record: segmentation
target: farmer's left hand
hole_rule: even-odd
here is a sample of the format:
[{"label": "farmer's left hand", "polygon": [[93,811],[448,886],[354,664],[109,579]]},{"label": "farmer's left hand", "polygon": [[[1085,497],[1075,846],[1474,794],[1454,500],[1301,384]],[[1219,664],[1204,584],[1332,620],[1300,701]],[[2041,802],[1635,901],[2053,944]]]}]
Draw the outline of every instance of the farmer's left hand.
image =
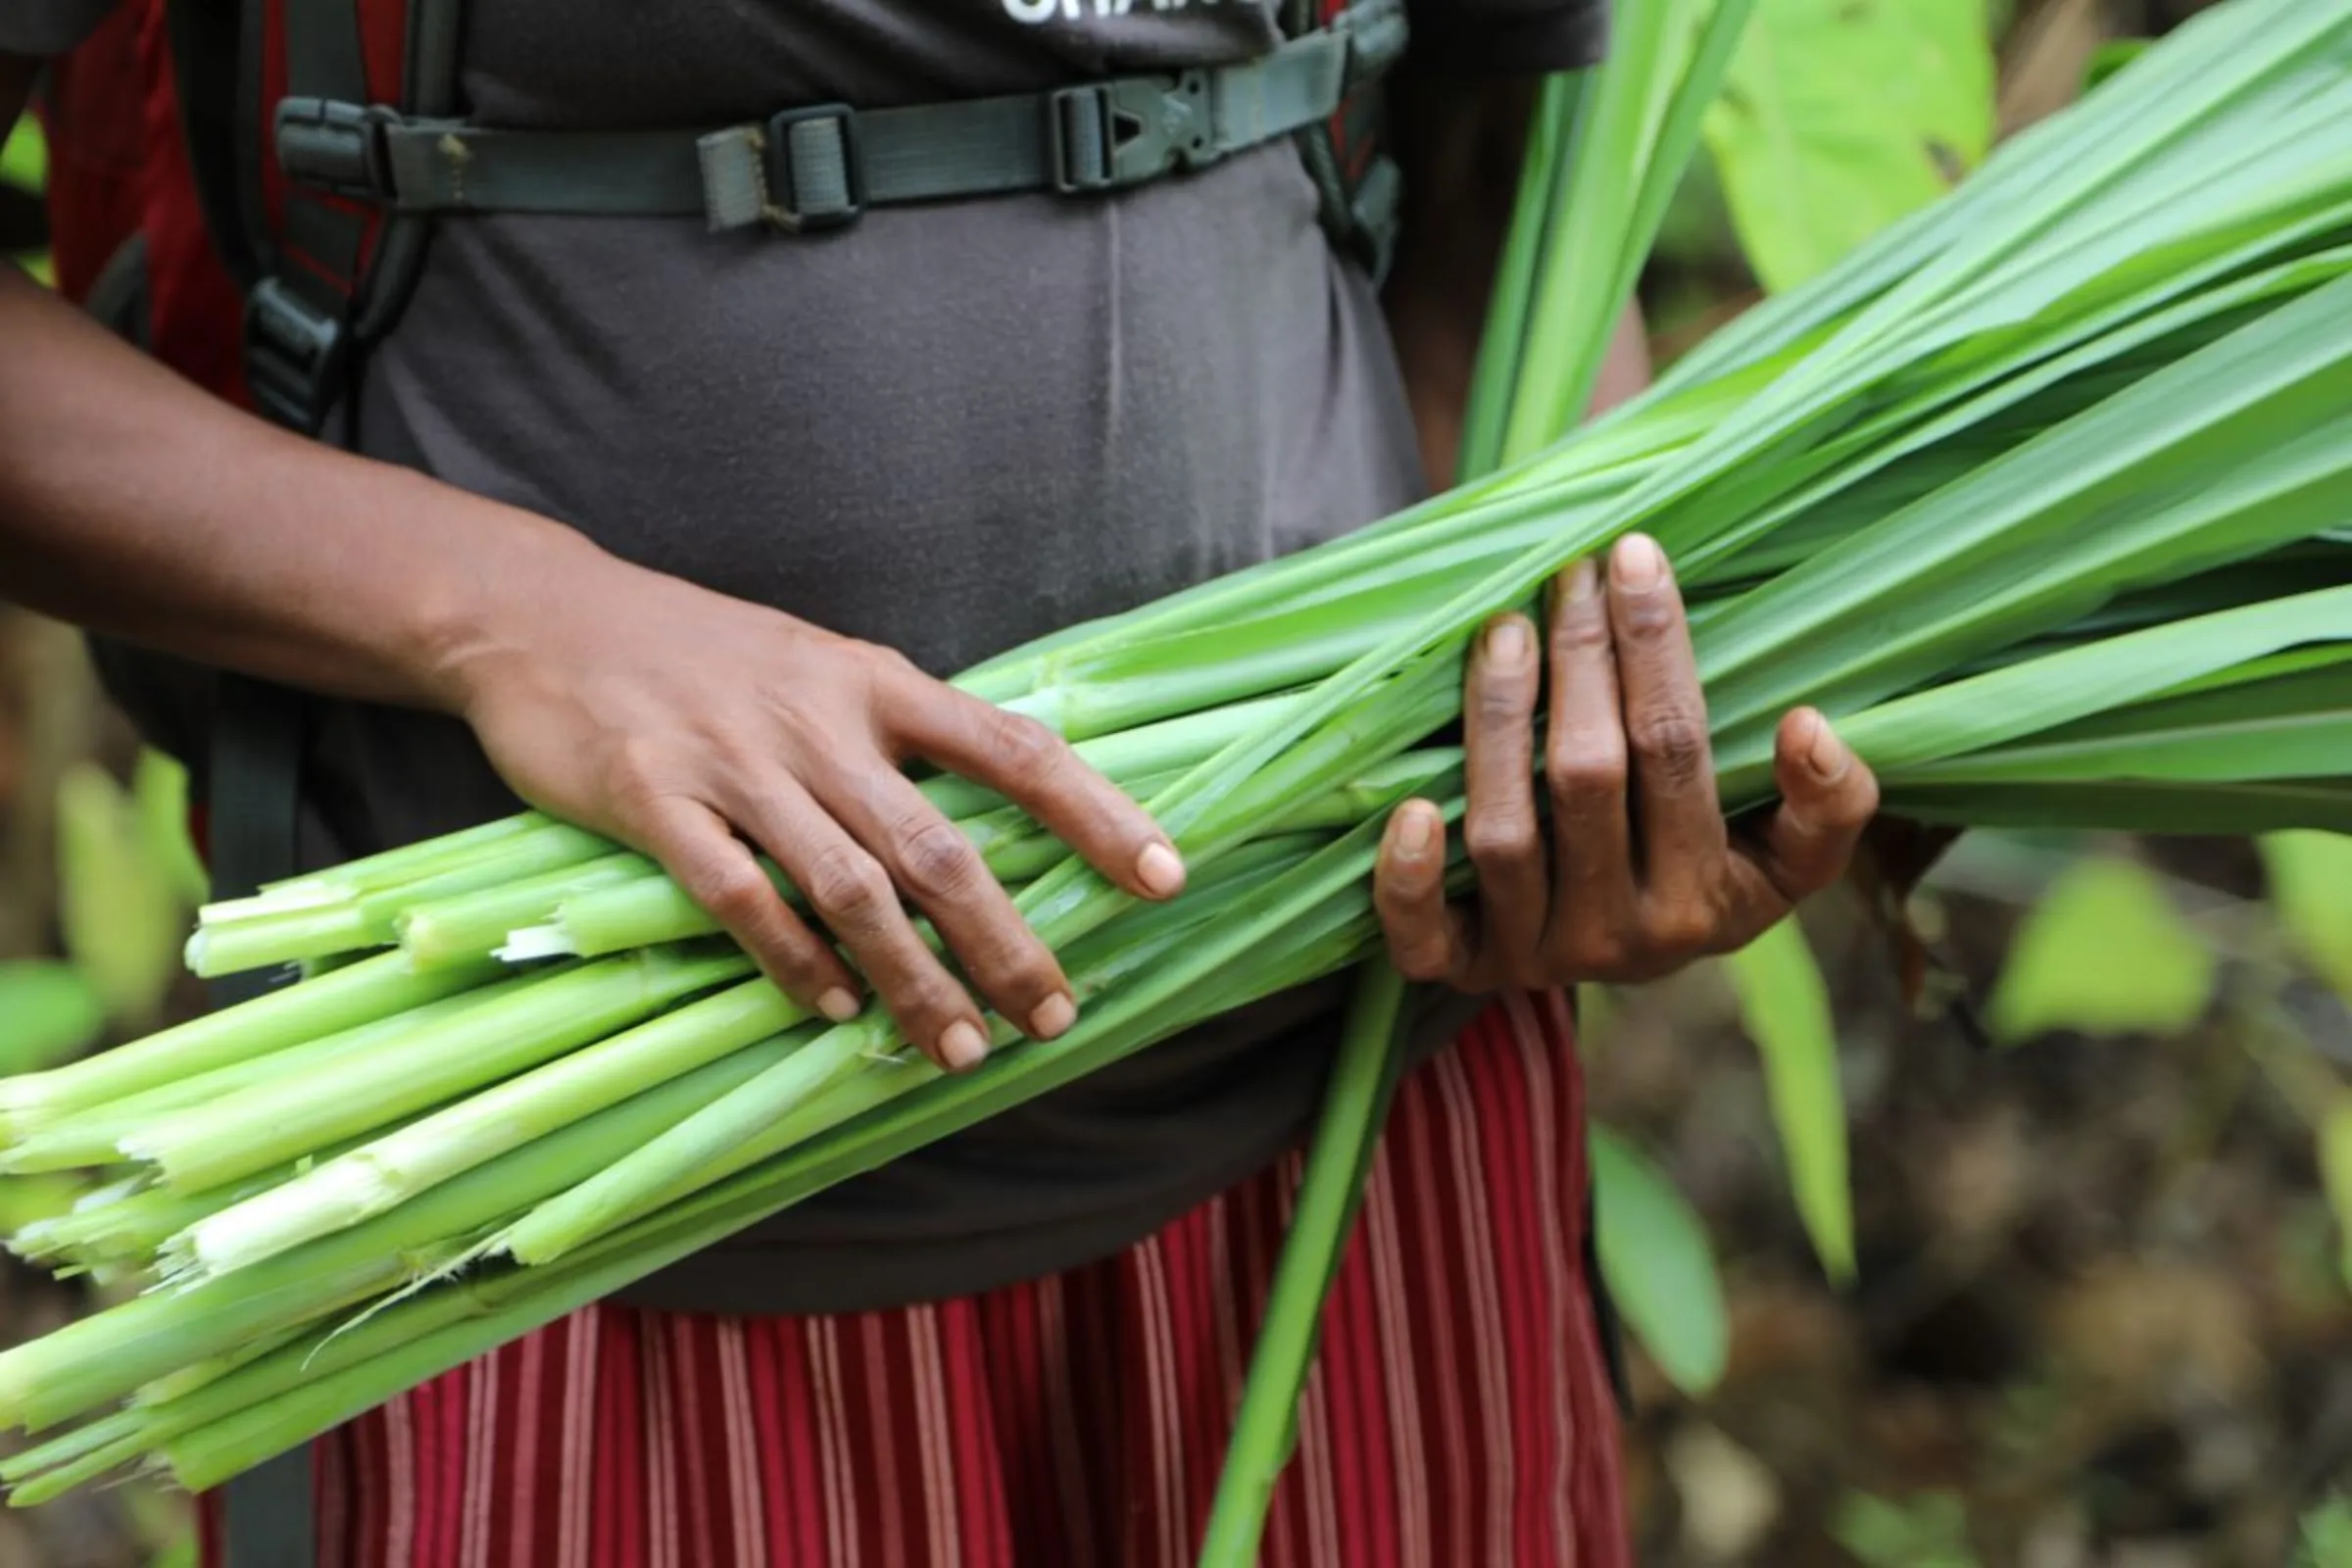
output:
[{"label": "farmer's left hand", "polygon": [[[1409,801],[1391,817],[1376,873],[1375,898],[1393,958],[1403,975],[1471,991],[1652,979],[1701,956],[1737,950],[1842,874],[1878,806],[1876,778],[1816,710],[1799,709],[1778,730],[1774,773],[1783,802],[1764,819],[1734,834],[1719,806],[1705,710],[1682,601],[1663,552],[1644,536],[1629,536],[1611,553],[1605,581],[1588,561],[1558,582],[1545,652],[1526,617],[1503,616],[1488,626],[1471,658],[1464,696],[1467,811],[1463,831],[1478,880],[1475,896],[1458,907],[1446,902],[1446,824],[1431,802]],[[1534,720],[1540,699],[1548,703],[1542,783],[1551,801],[1548,836],[1537,811]]]}]

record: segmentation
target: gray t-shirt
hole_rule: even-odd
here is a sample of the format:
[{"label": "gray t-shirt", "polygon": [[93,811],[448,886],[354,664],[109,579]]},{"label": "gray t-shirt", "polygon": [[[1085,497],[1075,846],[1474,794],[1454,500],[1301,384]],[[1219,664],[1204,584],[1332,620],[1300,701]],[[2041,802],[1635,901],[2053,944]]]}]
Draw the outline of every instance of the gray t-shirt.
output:
[{"label": "gray t-shirt", "polygon": [[[903,651],[941,675],[1039,634],[1348,530],[1409,502],[1422,488],[1403,392],[1369,280],[1326,243],[1301,160],[1280,144],[1104,201],[1020,196],[882,212],[825,237],[710,236],[696,220],[471,217],[439,224],[413,303],[366,368],[355,419],[360,449],[571,523],[623,557]],[[711,1311],[839,1311],[966,1293],[1104,1256],[1264,1164],[1308,1125],[1336,1035],[1328,985],[1233,1016],[797,1207],[630,1293],[640,1302]],[[701,126],[827,100],[871,107],[1038,89],[1111,72],[1249,59],[1278,42],[1273,0],[759,0],[727,7],[642,7],[612,0],[479,0],[467,8],[463,96],[482,123],[557,127]],[[515,807],[457,723],[341,703],[326,708],[308,762],[308,853],[321,862],[458,827]],[[1414,15],[1419,63],[1522,72],[1585,65],[1599,44],[1601,0],[1426,0]],[[57,48],[108,0],[31,0],[0,12],[0,48]]]}]

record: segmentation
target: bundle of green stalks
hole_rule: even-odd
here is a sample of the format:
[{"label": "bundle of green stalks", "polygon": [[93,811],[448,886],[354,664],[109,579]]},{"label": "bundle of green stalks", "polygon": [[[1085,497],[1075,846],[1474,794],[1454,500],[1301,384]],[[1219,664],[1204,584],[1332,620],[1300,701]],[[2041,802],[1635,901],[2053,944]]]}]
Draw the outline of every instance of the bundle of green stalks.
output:
[{"label": "bundle of green stalks", "polygon": [[[300,961],[297,984],[79,1063],[0,1083],[0,1163],[17,1172],[100,1166],[109,1178],[78,1209],[14,1239],[24,1256],[148,1289],[0,1358],[0,1422],[62,1433],[0,1465],[20,1504],[140,1464],[203,1489],[783,1207],[1239,1004],[1360,962],[1379,949],[1369,875],[1386,813],[1414,796],[1461,810],[1457,719],[1465,646],[1493,614],[1531,606],[1551,576],[1637,528],[1662,543],[1687,588],[1727,809],[1767,803],[1775,723],[1793,706],[1819,706],[1881,776],[1888,809],[1936,822],[2213,832],[2352,826],[2352,14],[2300,0],[2228,0],[1816,283],[1756,309],[1608,418],[1563,438],[1641,247],[1557,247],[1523,220],[1506,259],[1462,486],[1356,535],[1012,652],[959,677],[964,689],[1048,721],[1153,812],[1193,868],[1182,898],[1139,906],[985,790],[943,776],[921,786],[982,850],[1077,988],[1079,1024],[1043,1044],[997,1020],[988,1063],[947,1078],[906,1048],[878,1010],[837,1026],[793,1005],[650,860],[532,813],[348,864],[207,909],[189,956],[206,975]],[[1627,22],[1613,65],[1545,105],[1525,209],[1652,232],[1745,6],[1682,3]]]}]

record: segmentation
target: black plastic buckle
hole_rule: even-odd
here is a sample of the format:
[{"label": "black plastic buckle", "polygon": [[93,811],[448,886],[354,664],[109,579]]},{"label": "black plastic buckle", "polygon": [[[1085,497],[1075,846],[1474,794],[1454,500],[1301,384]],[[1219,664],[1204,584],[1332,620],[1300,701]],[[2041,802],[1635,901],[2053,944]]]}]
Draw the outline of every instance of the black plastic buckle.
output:
[{"label": "black plastic buckle", "polygon": [[1054,190],[1066,195],[1098,193],[1147,182],[1178,168],[1197,168],[1214,160],[1208,72],[1194,70],[1169,77],[1131,77],[1059,89],[1047,96],[1050,177]]},{"label": "black plastic buckle", "polygon": [[264,279],[248,297],[243,326],[244,366],[248,389],[258,411],[282,425],[305,435],[318,435],[342,386],[343,370],[348,361],[349,331],[343,320],[317,308],[273,277]]},{"label": "black plastic buckle", "polygon": [[279,166],[289,178],[348,197],[385,199],[393,193],[385,130],[400,117],[390,108],[313,98],[288,98],[280,101],[274,115],[273,139]]},{"label": "black plastic buckle", "polygon": [[[770,118],[766,126],[770,220],[783,229],[796,234],[844,227],[858,220],[864,212],[866,185],[856,111],[847,105],[831,104],[782,112]],[[846,201],[809,207],[793,146],[793,127],[819,122],[829,124],[836,140]]]}]

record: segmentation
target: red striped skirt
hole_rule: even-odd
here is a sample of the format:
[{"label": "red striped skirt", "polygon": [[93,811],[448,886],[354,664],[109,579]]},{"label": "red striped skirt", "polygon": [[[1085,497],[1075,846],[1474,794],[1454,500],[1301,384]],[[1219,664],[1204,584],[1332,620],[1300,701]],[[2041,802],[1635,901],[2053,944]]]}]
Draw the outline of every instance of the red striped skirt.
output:
[{"label": "red striped skirt", "polygon": [[[1297,1157],[1207,1202],[1115,1258],[968,1299],[832,1318],[733,1318],[593,1307],[421,1387],[320,1441],[316,1483],[323,1568],[1191,1568],[1299,1170]],[[1630,1566],[1610,1383],[1584,1271],[1585,1169],[1580,1083],[1564,1001],[1555,996],[1500,1002],[1402,1086],[1331,1302],[1299,1418],[1299,1446],[1277,1493],[1262,1561],[1276,1566]],[[206,1507],[205,1562],[222,1564],[216,1507]]]}]

